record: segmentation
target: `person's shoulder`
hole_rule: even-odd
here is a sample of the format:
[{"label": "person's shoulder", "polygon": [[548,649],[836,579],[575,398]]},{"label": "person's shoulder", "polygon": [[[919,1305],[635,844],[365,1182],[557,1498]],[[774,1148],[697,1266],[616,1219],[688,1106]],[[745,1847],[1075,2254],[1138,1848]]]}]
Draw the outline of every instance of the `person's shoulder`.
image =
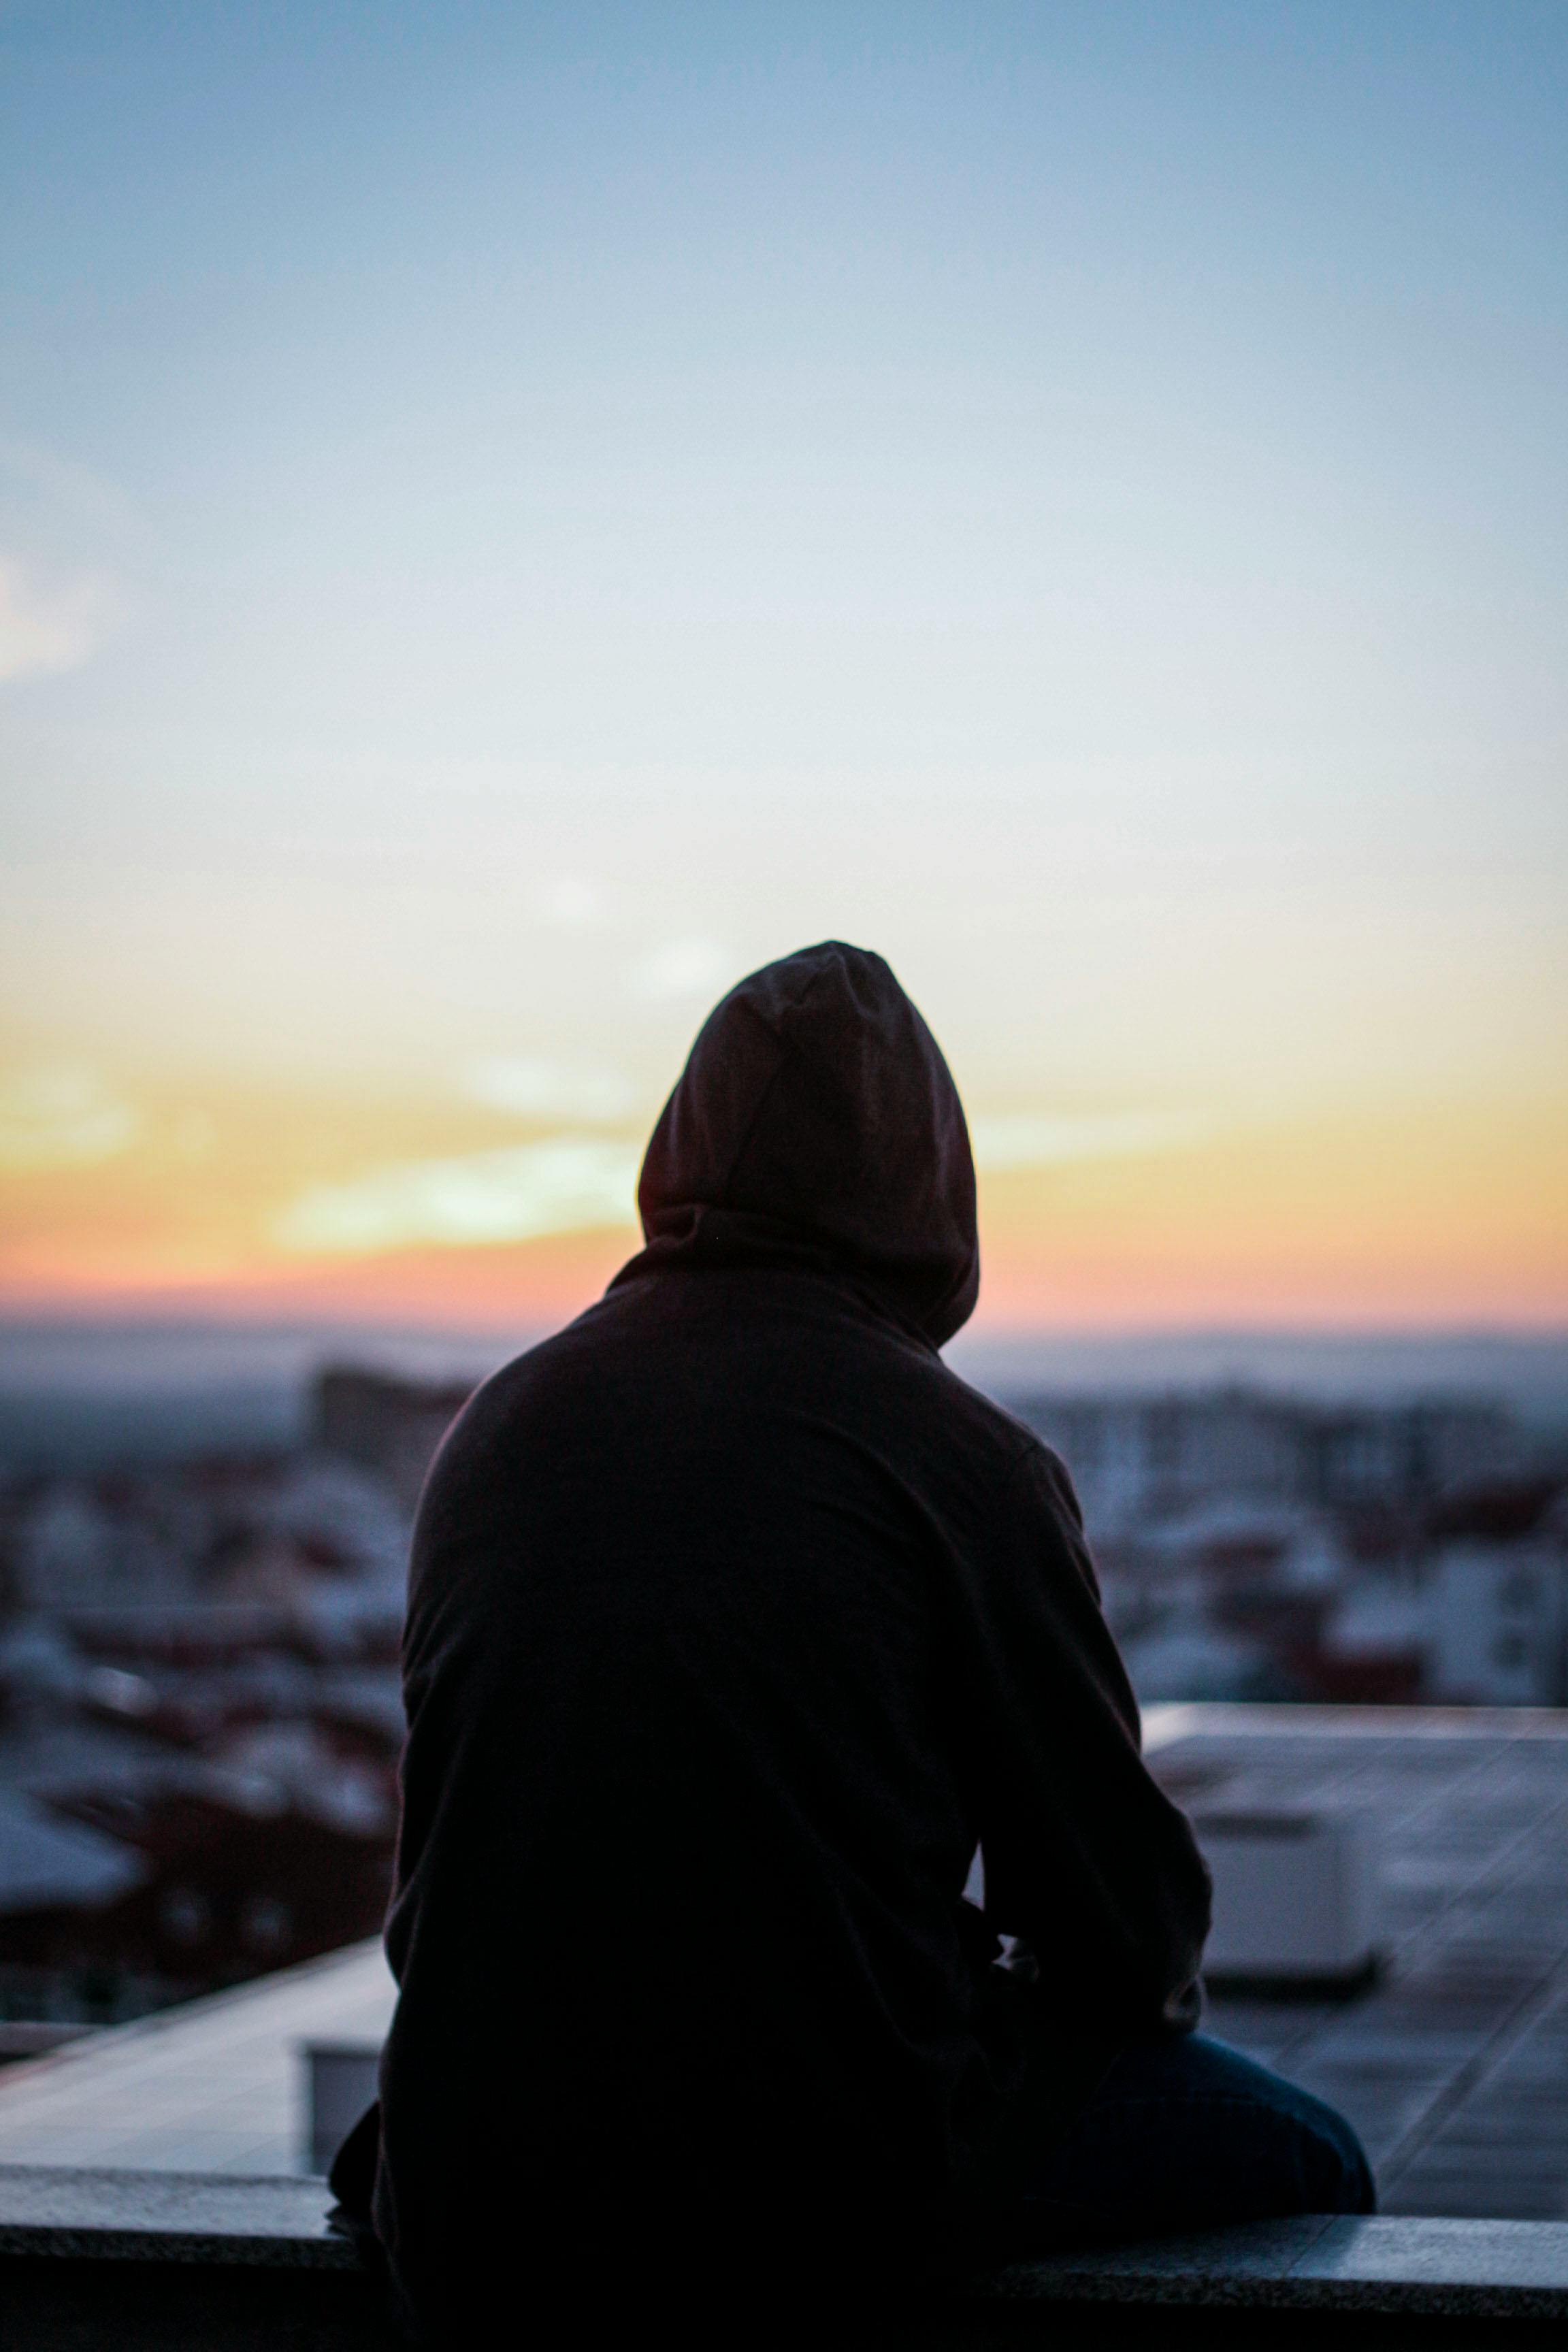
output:
[{"label": "person's shoulder", "polygon": [[1042,1512],[1066,1519],[1075,1530],[1082,1530],[1082,1516],[1071,1475],[1062,1457],[1024,1421],[992,1396],[973,1385],[941,1358],[930,1358],[930,1381],[951,1442],[983,1473],[990,1507],[1006,1516],[1021,1513],[1027,1518]]},{"label": "person's shoulder", "polygon": [[1062,1457],[1027,1423],[990,1395],[969,1383],[944,1362],[940,1367],[954,1400],[953,1409],[963,1413],[973,1429],[1023,1480],[1043,1479],[1049,1486],[1071,1488],[1070,1477]]},{"label": "person's shoulder", "polygon": [[841,1356],[845,1375],[885,1412],[895,1401],[924,1437],[939,1425],[954,1444],[984,1457],[991,1471],[1034,1455],[1055,1461],[1036,1433],[994,1398],[963,1377],[930,1342],[888,1311],[875,1297],[847,1291],[839,1285],[803,1278],[795,1287],[803,1306],[817,1309],[835,1352]]},{"label": "person's shoulder", "polygon": [[890,1321],[867,1316],[867,1328],[887,1356],[890,1376],[900,1381],[912,1395],[921,1395],[951,1426],[997,1459],[1019,1455],[1039,1443],[1028,1427],[989,1392],[964,1377],[931,1343]]},{"label": "person's shoulder", "polygon": [[533,1341],[477,1384],[448,1433],[448,1452],[454,1437],[473,1440],[573,1385],[603,1351],[607,1335],[595,1332],[595,1322],[603,1322],[609,1303],[602,1298],[562,1328]]},{"label": "person's shoulder", "polygon": [[1000,1458],[1017,1459],[1039,1443],[1028,1427],[991,1395],[973,1385],[940,1356],[927,1357],[934,1393],[939,1396],[945,1412],[978,1443],[985,1445]]}]

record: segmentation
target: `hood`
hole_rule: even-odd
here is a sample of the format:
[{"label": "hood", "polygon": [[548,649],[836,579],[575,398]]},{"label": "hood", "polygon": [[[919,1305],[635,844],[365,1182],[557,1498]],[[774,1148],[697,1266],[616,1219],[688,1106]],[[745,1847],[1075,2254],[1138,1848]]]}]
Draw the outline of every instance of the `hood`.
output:
[{"label": "hood", "polygon": [[637,1200],[647,1246],[616,1279],[693,1265],[793,1264],[849,1278],[938,1347],[966,1321],[977,1297],[979,1275],[973,1165],[962,1105],[945,1061],[924,1021],[880,956],[831,940],[794,953],[743,979],[710,1013],[654,1130],[642,1168]]}]

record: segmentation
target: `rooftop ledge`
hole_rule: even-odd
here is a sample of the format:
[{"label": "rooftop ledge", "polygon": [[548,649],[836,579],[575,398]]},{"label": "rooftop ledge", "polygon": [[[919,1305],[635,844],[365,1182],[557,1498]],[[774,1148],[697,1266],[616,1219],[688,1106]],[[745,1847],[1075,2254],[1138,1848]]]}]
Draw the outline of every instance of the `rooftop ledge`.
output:
[{"label": "rooftop ledge", "polygon": [[[329,2228],[330,2192],[318,2181],[0,2166],[0,2295],[11,2352],[54,2352],[100,2342],[119,2351],[207,2352],[288,2346],[301,2352],[367,2352],[385,2342],[352,2246]],[[1188,2322],[1202,2317],[1201,2341],[1229,2332],[1221,2315],[1272,2315],[1270,2332],[1300,2336],[1310,2315],[1331,2318],[1335,2331],[1400,2336],[1399,2320],[1421,2323],[1421,2339],[1495,2345],[1500,2323],[1560,2323],[1568,2316],[1568,2222],[1309,2217],[1017,2263],[973,2280],[952,2326],[936,2328],[936,2340],[971,2344],[999,2333],[1051,2344],[1194,2341]]]}]

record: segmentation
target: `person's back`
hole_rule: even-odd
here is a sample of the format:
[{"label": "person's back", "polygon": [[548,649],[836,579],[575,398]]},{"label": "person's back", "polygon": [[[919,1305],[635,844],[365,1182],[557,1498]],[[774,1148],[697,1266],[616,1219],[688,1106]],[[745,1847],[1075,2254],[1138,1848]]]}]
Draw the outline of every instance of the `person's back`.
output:
[{"label": "person's back", "polygon": [[[930,1034],[879,960],[832,944],[754,975],[710,1022],[653,1139],[639,1195],[650,1244],[595,1308],[486,1384],[442,1448],[419,1513],[405,1660],[410,1724],[398,1888],[387,1941],[402,1994],[384,2063],[375,2221],[407,2314],[426,2339],[460,2341],[498,2292],[537,2297],[680,2273],[834,2280],[938,2270],[994,2189],[1026,2055],[1034,2132],[1063,2129],[1121,2045],[1191,2026],[1208,1885],[1187,1826],[1139,1761],[1135,1707],[1102,1618],[1062,1469],[1028,1432],[955,1380],[935,1351],[973,1305],[976,1278],[972,1162],[955,1092]],[[986,1916],[962,1899],[976,1841],[986,1854]],[[1027,1970],[995,1968],[996,1927],[1027,1940]]]}]

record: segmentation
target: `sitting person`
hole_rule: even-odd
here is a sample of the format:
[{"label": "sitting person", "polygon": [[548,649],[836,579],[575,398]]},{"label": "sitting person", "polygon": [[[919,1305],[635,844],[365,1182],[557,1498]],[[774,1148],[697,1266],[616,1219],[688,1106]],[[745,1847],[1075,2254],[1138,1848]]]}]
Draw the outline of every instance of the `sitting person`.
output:
[{"label": "sitting person", "polygon": [[[979,1286],[973,1161],[958,1094],[931,1033],[880,958],[835,942],[797,952],[743,981],[712,1013],[653,1133],[638,1188],[647,1245],[581,1318],[491,1378],[458,1417],[431,1472],[417,1519],[405,1653],[408,1733],[397,1884],[386,1942],[401,1992],[383,2064],[378,2151],[369,2118],[334,2176],[346,2205],[367,2199],[406,2332],[425,2345],[492,2343],[538,2326],[542,2311],[637,2306],[649,2296],[763,2305],[931,2289],[981,2258],[1048,2243],[1304,2211],[1370,2210],[1373,2184],[1353,2132],[1328,2107],[1195,2031],[1210,1886],[1189,1825],[1142,1762],[1137,1707],[1106,1624],[1068,1474],[1032,1433],[955,1377],[937,1352],[971,1313]],[[984,1853],[984,1910],[963,1895],[977,1844]]]}]

